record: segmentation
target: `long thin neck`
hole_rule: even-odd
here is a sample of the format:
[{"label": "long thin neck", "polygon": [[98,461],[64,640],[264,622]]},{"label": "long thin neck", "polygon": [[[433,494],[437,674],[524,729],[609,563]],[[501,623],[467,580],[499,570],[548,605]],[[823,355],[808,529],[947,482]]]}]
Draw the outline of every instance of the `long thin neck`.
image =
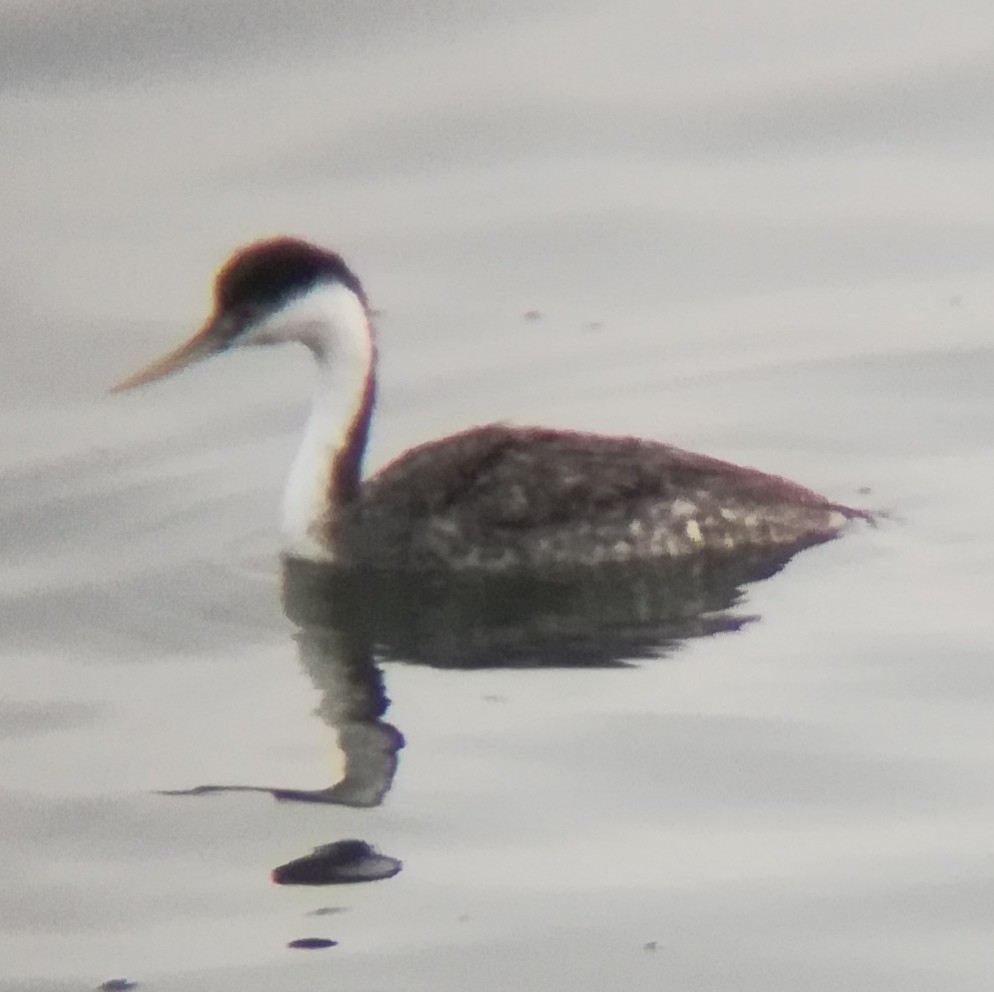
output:
[{"label": "long thin neck", "polygon": [[284,491],[283,514],[285,540],[289,553],[308,558],[329,560],[335,557],[329,540],[333,521],[344,505],[356,498],[361,482],[361,472],[375,395],[375,348],[364,305],[353,293],[336,285],[314,295],[313,305],[323,312],[323,320],[314,320],[306,340],[315,358],[317,373],[310,415]]}]

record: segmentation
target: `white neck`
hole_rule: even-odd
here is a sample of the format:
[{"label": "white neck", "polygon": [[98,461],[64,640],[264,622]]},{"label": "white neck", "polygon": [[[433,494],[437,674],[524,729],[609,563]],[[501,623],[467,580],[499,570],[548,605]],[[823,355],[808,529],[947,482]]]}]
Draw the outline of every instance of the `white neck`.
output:
[{"label": "white neck", "polygon": [[329,527],[343,496],[336,484],[335,468],[337,459],[362,456],[349,448],[351,443],[365,444],[364,428],[357,439],[352,436],[364,414],[374,368],[375,352],[365,307],[357,295],[338,283],[316,287],[264,322],[259,334],[267,340],[292,339],[304,342],[314,354],[317,371],[312,407],[302,442],[293,463],[283,492],[282,509],[284,544],[286,551],[296,556],[329,561],[335,556],[328,544]]}]

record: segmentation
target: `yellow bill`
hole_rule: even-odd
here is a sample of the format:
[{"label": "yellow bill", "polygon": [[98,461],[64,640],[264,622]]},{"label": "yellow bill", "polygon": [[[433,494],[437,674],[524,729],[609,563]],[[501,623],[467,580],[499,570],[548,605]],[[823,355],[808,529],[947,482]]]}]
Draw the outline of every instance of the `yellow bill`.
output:
[{"label": "yellow bill", "polygon": [[210,319],[201,330],[177,348],[161,356],[112,387],[109,392],[116,393],[126,391],[162,379],[214,354],[225,346],[230,339],[227,329],[228,323],[215,317]]}]

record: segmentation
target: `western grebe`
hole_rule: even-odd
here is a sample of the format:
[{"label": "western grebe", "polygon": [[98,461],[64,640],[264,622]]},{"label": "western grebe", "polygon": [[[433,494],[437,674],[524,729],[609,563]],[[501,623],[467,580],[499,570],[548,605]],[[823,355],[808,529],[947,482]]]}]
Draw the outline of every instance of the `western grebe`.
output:
[{"label": "western grebe", "polygon": [[835,538],[849,520],[870,514],[831,501],[788,480],[653,441],[497,423],[473,428],[411,448],[366,481],[360,475],[375,397],[376,350],[368,305],[361,283],[338,254],[297,239],[282,237],[252,243],[235,253],[215,277],[213,313],[194,337],[115,386],[118,392],[160,379],[208,356],[235,347],[298,341],[310,349],[317,367],[317,383],[304,439],[291,468],[283,499],[285,550],[289,556],[338,564],[404,570],[506,569],[644,561],[763,548],[798,549]]}]

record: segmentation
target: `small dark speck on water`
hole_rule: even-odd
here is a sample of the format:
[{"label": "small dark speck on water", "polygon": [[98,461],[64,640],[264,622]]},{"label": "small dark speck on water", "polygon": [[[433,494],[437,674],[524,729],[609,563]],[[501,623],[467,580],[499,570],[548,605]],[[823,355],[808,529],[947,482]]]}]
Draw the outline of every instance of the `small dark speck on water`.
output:
[{"label": "small dark speck on water", "polygon": [[320,916],[337,914],[346,912],[348,908],[337,906],[326,906],[317,908],[308,912],[307,915],[312,916]]},{"label": "small dark speck on water", "polygon": [[336,941],[324,938],[299,938],[289,942],[286,947],[297,949],[322,949],[338,945]]},{"label": "small dark speck on water", "polygon": [[642,948],[644,952],[655,952],[659,950],[659,945],[658,941],[653,940],[645,943]]},{"label": "small dark speck on water", "polygon": [[529,310],[524,313],[523,317],[527,321],[537,321],[542,317],[542,313],[538,310]]},{"label": "small dark speck on water", "polygon": [[948,302],[950,307],[957,308],[961,307],[963,303],[963,297],[960,295],[954,295],[948,298]]},{"label": "small dark speck on water", "polygon": [[130,990],[138,988],[138,983],[125,979],[111,979],[99,985],[96,992],[126,992],[126,990]]},{"label": "small dark speck on water", "polygon": [[583,331],[594,332],[602,330],[604,325],[603,321],[597,320],[586,322],[583,326]]},{"label": "small dark speck on water", "polygon": [[499,694],[485,694],[482,698],[484,702],[499,703],[506,702],[506,697]]}]

